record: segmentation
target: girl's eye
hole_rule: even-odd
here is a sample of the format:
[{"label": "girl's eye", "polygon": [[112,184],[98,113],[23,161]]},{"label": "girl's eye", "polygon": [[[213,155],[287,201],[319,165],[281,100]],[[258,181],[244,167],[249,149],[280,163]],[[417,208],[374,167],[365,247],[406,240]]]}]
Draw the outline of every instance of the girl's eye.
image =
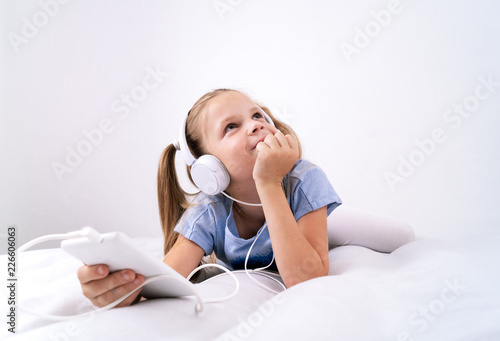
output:
[{"label": "girl's eye", "polygon": [[259,112],[258,112],[254,114],[253,117],[254,118],[259,119],[263,117],[261,113]]},{"label": "girl's eye", "polygon": [[231,130],[235,128],[236,128],[236,124],[231,123],[229,124],[225,127],[224,132],[225,134],[229,132]]}]

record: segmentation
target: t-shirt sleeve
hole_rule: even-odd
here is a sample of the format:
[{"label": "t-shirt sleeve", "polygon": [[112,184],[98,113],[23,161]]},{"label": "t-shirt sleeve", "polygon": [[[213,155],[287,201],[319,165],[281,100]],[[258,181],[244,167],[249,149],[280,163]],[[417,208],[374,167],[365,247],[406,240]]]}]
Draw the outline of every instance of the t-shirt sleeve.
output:
[{"label": "t-shirt sleeve", "polygon": [[325,206],[327,207],[327,216],[337,207],[342,203],[340,198],[329,181],[322,169],[314,165],[310,164],[311,165],[299,170],[296,175],[292,173],[290,177],[292,188],[291,196],[289,196],[289,203],[295,219],[298,220],[304,215]]},{"label": "t-shirt sleeve", "polygon": [[216,223],[215,215],[213,209],[210,205],[196,205],[188,208],[177,224],[174,230],[201,247],[205,251],[205,256],[209,255],[213,252],[215,239]]}]

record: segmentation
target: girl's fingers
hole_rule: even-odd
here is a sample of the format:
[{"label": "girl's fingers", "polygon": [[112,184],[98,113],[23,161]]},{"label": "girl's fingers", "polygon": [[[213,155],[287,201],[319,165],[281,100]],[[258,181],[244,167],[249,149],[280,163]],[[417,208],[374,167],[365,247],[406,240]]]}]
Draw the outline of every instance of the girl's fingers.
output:
[{"label": "girl's fingers", "polygon": [[285,135],[280,131],[278,131],[274,136],[278,142],[281,148],[282,147],[287,147],[291,149],[295,149],[298,148],[298,143],[296,139],[290,135]]},{"label": "girl's fingers", "polygon": [[286,146],[284,147],[288,146],[288,144],[287,140],[282,132],[278,130],[274,135],[269,135],[265,137],[264,143],[270,148],[276,148]]},{"label": "girl's fingers", "polygon": [[264,138],[264,142],[269,148],[273,149],[274,148],[280,147],[280,145],[278,141],[275,136],[276,135],[267,135],[265,139]]},{"label": "girl's fingers", "polygon": [[131,282],[135,280],[136,276],[134,272],[130,270],[122,270],[111,274],[104,278],[94,280],[82,285],[83,292],[86,297],[90,298],[94,298],[114,289],[123,285]]},{"label": "girl's fingers", "polygon": [[291,147],[291,146],[288,139],[289,136],[291,137],[292,136],[288,135],[285,136],[281,131],[279,131],[274,135],[276,139],[281,147]]},{"label": "girl's fingers", "polygon": [[104,278],[108,275],[109,271],[107,266],[102,264],[98,265],[96,265],[90,266],[84,265],[79,268],[77,272],[77,276],[81,284],[85,284],[90,282],[96,280]]},{"label": "girl's fingers", "polygon": [[[133,291],[139,287],[145,280],[142,275],[137,275],[131,270],[123,270],[110,274],[107,265],[98,265],[90,266],[84,265],[78,269],[77,275],[81,285],[83,294],[95,305],[99,307],[105,306],[115,301],[128,293]],[[137,299],[141,290],[138,290],[118,305],[118,307],[131,305]]]},{"label": "girl's fingers", "polygon": [[[105,306],[113,302],[138,288],[144,281],[144,277],[141,275],[137,275],[132,281],[122,285],[115,287],[110,290],[103,293],[94,298],[92,301],[96,306],[101,307]],[[115,307],[122,307],[131,305],[137,298],[141,291],[141,289],[138,289],[131,295]]]}]

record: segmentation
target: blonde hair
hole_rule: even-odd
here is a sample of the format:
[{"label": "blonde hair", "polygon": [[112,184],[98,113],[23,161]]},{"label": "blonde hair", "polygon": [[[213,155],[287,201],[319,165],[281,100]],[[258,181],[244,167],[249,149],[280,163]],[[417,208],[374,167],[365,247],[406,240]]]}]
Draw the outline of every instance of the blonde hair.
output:
[{"label": "blonde hair", "polygon": [[[168,253],[178,239],[178,233],[174,231],[174,228],[190,205],[188,200],[189,194],[184,191],[179,183],[175,167],[175,157],[176,149],[171,143],[163,152],[160,158],[157,177],[158,203],[162,229],[164,236],[164,256]],[[186,142],[194,157],[197,158],[205,154],[202,148],[200,120],[201,114],[210,100],[219,95],[232,91],[243,93],[241,91],[230,89],[218,89],[207,93],[200,98],[193,106],[189,112],[186,124]],[[276,126],[284,135],[289,134],[299,140],[296,134],[291,127],[275,118],[267,107],[257,104],[270,116]],[[190,166],[187,166],[188,174],[190,181],[194,184],[190,175]],[[302,149],[299,142],[299,159],[302,154]]]}]

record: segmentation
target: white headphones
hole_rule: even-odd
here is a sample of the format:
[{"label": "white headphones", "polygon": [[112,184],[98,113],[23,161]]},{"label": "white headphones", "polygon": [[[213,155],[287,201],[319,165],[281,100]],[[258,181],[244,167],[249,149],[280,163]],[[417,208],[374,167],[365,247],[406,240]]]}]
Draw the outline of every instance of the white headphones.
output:
[{"label": "white headphones", "polygon": [[[173,142],[174,147],[181,153],[185,163],[189,166],[191,166],[191,177],[195,185],[204,193],[210,195],[215,195],[221,193],[228,187],[230,180],[229,174],[225,166],[217,157],[208,154],[204,155],[197,159],[192,154],[187,144],[186,137],[186,125],[189,114],[187,114],[182,123],[179,135],[179,139]],[[274,126],[274,123],[268,114],[263,110],[257,106],[265,118],[267,122]]]}]

